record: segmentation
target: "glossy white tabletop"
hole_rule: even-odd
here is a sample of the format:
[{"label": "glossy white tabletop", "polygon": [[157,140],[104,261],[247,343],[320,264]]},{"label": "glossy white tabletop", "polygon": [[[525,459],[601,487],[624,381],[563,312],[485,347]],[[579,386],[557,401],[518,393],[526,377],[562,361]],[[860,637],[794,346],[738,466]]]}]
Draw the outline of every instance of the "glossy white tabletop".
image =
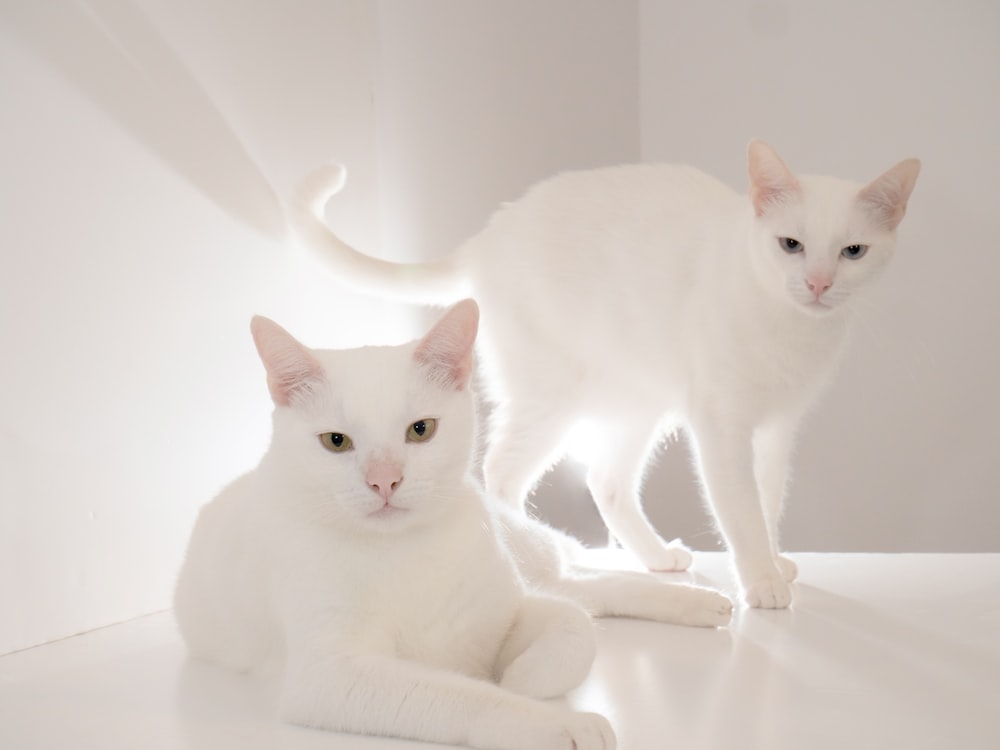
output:
[{"label": "glossy white tabletop", "polygon": [[[567,698],[572,705],[605,713],[615,725],[621,750],[745,748],[765,750],[843,748],[1000,748],[1000,555],[864,555],[794,554],[801,570],[791,611],[739,610],[730,628],[705,630],[626,620],[601,620],[598,658],[587,682]],[[287,726],[273,719],[272,689],[266,681],[237,676],[188,661],[170,614],[162,613],[0,658],[0,746],[3,750],[185,748],[414,750],[436,745],[342,735]],[[724,555],[698,552],[693,573],[668,576],[733,590]],[[628,565],[620,555],[595,553],[595,558],[614,565]]]}]

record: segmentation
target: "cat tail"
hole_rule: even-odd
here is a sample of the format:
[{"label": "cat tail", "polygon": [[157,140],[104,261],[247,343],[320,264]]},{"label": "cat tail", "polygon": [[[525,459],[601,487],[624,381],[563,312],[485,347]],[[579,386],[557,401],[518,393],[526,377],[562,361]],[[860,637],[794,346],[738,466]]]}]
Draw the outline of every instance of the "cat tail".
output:
[{"label": "cat tail", "polygon": [[319,168],[302,180],[289,207],[288,217],[292,229],[300,244],[320,258],[331,271],[351,286],[362,291],[417,304],[446,305],[468,296],[468,286],[454,257],[422,263],[397,263],[368,256],[347,244],[325,224],[324,208],[329,199],[341,190],[346,180],[347,170],[343,165],[332,163]]}]

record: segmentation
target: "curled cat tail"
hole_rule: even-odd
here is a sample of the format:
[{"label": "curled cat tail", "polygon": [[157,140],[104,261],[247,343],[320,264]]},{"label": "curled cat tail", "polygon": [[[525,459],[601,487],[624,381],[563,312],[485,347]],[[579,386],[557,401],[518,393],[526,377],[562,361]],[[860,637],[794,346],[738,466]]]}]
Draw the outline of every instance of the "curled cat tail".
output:
[{"label": "curled cat tail", "polygon": [[467,286],[453,257],[424,263],[399,263],[383,260],[366,255],[347,244],[325,224],[324,208],[329,199],[341,190],[346,180],[347,169],[341,164],[328,164],[314,171],[301,182],[289,208],[289,221],[294,232],[301,244],[319,257],[337,276],[356,288],[369,293],[390,296],[404,301],[423,304],[446,305],[468,296]]}]

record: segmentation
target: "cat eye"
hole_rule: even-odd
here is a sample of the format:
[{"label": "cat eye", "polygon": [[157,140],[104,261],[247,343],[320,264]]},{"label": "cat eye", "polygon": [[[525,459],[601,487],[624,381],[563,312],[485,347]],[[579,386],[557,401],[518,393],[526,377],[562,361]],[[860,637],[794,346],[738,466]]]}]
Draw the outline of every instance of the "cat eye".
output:
[{"label": "cat eye", "polygon": [[318,435],[323,446],[332,452],[345,452],[353,449],[353,443],[351,438],[341,433],[329,432]]},{"label": "cat eye", "polygon": [[793,254],[799,253],[804,251],[804,245],[796,239],[789,237],[779,237],[778,240],[780,246],[786,253]]},{"label": "cat eye", "polygon": [[859,259],[867,253],[868,249],[868,245],[855,244],[842,248],[841,255],[846,258],[853,260]]},{"label": "cat eye", "polygon": [[436,430],[436,419],[424,419],[413,423],[408,427],[406,438],[407,442],[426,442],[433,436]]}]

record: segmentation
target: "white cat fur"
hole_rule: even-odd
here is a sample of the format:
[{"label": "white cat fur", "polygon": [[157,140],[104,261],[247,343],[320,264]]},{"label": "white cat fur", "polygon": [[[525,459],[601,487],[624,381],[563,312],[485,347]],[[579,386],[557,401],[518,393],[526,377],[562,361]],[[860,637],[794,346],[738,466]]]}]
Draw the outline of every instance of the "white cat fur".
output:
[{"label": "white cat fur", "polygon": [[[612,534],[652,570],[684,569],[692,562],[686,547],[662,542],[643,514],[639,492],[649,455],[665,434],[681,426],[691,435],[704,492],[732,555],[747,604],[777,609],[790,604],[795,563],[779,554],[779,526],[794,435],[801,418],[831,376],[846,341],[854,300],[889,262],[920,162],[905,160],[866,186],[828,177],[796,177],[768,144],[753,140],[748,149],[750,188],[748,196],[691,167],[667,165],[633,165],[560,175],[534,187],[522,199],[497,211],[487,227],[450,257],[424,264],[396,264],[368,257],[345,244],[323,223],[323,206],[345,181],[342,166],[326,166],[304,181],[291,207],[291,221],[303,244],[317,252],[339,277],[361,288],[415,302],[444,304],[471,293],[482,307],[486,373],[498,411],[484,467],[487,490],[519,508],[542,473],[562,454],[567,434],[583,421],[597,428],[600,442],[589,465],[588,486]],[[841,254],[852,245],[868,246],[867,253],[856,261]],[[805,252],[787,253],[778,238],[795,238]]]},{"label": "white cat fur", "polygon": [[[470,377],[479,308],[470,299],[454,306],[422,341],[403,346],[326,352],[307,349],[273,322],[256,317],[252,327],[274,403],[272,444],[256,469],[234,482],[200,512],[176,589],[174,611],[193,655],[241,671],[275,661],[284,667],[281,713],[289,721],[328,729],[509,750],[610,750],[616,741],[605,718],[536,701],[562,694],[584,680],[594,656],[595,638],[591,620],[576,600],[596,614],[623,614],[697,625],[721,625],[729,620],[731,606],[727,598],[706,589],[660,582],[650,575],[585,571],[573,565],[574,542],[508,508],[491,508],[470,476],[475,422]],[[438,429],[427,443],[406,440],[409,425],[433,417]],[[339,431],[353,439],[352,450],[331,453],[317,436]]]}]

